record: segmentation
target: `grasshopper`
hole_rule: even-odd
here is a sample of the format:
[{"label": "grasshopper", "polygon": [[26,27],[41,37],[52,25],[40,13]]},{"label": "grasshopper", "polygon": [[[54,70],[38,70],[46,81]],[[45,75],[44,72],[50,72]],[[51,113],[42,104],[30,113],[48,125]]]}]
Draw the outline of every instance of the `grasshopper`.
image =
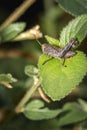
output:
[{"label": "grasshopper", "polygon": [[[63,58],[64,59],[69,58],[77,54],[75,53],[77,52],[71,50],[78,45],[78,41],[75,39],[71,39],[69,42],[69,44],[68,42],[64,48],[59,48],[56,46],[51,45],[46,43],[42,44],[42,45],[39,43],[41,46],[41,47],[43,54],[47,54],[47,55],[51,56],[51,59],[54,58],[56,58],[60,60]],[[51,60],[49,59],[47,60],[43,63],[46,63],[46,61]]]}]

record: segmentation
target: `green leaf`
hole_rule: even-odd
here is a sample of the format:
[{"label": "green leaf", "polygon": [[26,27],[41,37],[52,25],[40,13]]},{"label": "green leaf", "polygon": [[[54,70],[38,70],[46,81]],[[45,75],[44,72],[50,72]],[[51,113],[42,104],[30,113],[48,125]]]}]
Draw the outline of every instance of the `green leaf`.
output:
[{"label": "green leaf", "polygon": [[84,120],[87,119],[87,111],[84,111],[83,106],[82,108],[81,104],[75,103],[76,102],[72,103],[69,103],[65,104],[62,110],[61,116],[62,115],[58,121],[59,126],[67,125],[79,122]]},{"label": "green leaf", "polygon": [[62,6],[63,9],[67,12],[73,15],[77,15],[75,16],[83,14],[87,14],[87,0],[73,0],[75,1],[71,0],[55,0],[59,2],[60,6]]},{"label": "green leaf", "polygon": [[9,25],[0,31],[0,43],[3,42],[9,41],[16,37],[17,35],[23,31],[26,25],[24,22],[19,22],[21,23],[14,23]]},{"label": "green leaf", "polygon": [[71,41],[70,40],[70,39],[75,38],[77,38],[80,43],[86,36],[87,34],[87,15],[82,15],[78,17],[71,21],[70,22],[62,31],[60,37],[60,46],[63,47],[67,44],[67,42]]},{"label": "green leaf", "polygon": [[[46,62],[45,61],[47,60],[48,56],[46,55],[42,55],[39,60],[38,67],[39,67],[40,75],[42,78],[42,85],[41,83],[42,88],[47,95],[53,100],[60,100],[70,93],[76,86],[80,83],[87,71],[87,60],[85,56],[86,55],[79,51],[78,51],[76,55],[72,57],[66,59],[65,62],[64,66],[62,65],[61,64],[59,60],[57,59],[52,59]],[[44,61],[45,63],[43,66]]]},{"label": "green leaf", "polygon": [[49,44],[57,46],[59,46],[59,41],[58,40],[51,37],[47,35],[45,35],[46,40],[50,43]]},{"label": "green leaf", "polygon": [[87,102],[81,99],[78,100],[78,101],[81,106],[83,107],[84,111],[86,111],[87,113]]},{"label": "green leaf", "polygon": [[49,119],[56,117],[61,111],[59,110],[51,110],[48,108],[44,108],[44,102],[43,102],[40,100],[35,100],[33,101],[32,101],[25,107],[23,112],[26,117],[32,120],[36,120]]},{"label": "green leaf", "polygon": [[6,83],[10,83],[18,81],[14,78],[13,78],[11,74],[0,74],[0,83],[4,83],[2,82]]},{"label": "green leaf", "polygon": [[38,69],[33,65],[29,65],[25,67],[25,74],[31,77],[38,75]]}]

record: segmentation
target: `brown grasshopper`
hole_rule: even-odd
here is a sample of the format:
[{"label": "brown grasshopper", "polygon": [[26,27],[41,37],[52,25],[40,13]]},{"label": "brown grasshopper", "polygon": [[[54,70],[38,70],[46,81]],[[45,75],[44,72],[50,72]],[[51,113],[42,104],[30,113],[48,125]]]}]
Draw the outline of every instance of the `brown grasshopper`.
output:
[{"label": "brown grasshopper", "polygon": [[[48,44],[45,43],[41,45],[40,43],[39,43],[41,46],[43,54],[46,54],[52,57],[52,58],[56,58],[60,59],[65,58],[63,59],[69,58],[77,54],[75,53],[77,52],[70,50],[73,48],[77,46],[78,44],[77,45],[78,41],[75,39],[71,39],[69,42],[69,44],[68,42],[64,48],[59,48],[55,46]],[[47,60],[43,63],[47,63],[45,62],[51,59],[49,59]]]}]

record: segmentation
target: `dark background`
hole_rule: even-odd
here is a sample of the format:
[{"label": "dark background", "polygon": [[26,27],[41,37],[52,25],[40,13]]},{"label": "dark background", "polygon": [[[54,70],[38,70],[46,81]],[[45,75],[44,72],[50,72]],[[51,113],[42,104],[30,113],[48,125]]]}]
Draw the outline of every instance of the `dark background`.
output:
[{"label": "dark background", "polygon": [[[34,24],[37,23],[38,19],[38,15],[39,13],[44,11],[43,2],[43,0],[37,0],[23,15],[17,20],[20,21],[26,21],[29,26]],[[0,7],[3,11],[4,15],[4,17],[2,17],[3,20],[0,20],[2,22],[3,22],[4,19],[5,21],[5,17],[6,19],[9,15],[10,14],[24,1],[22,0],[16,0],[18,1],[12,0],[0,0]]]}]

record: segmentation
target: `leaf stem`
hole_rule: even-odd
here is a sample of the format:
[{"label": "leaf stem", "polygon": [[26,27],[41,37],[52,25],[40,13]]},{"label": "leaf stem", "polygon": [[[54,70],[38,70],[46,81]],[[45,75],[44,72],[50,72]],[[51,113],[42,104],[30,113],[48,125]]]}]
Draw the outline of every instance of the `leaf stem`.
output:
[{"label": "leaf stem", "polygon": [[0,27],[0,29],[4,28],[6,26],[11,23],[15,21],[22,15],[23,15],[24,12],[37,0],[25,0],[18,8],[17,7],[15,11],[13,11],[13,12],[2,24]]},{"label": "leaf stem", "polygon": [[42,80],[40,77],[39,79],[35,77],[33,86],[29,89],[22,99],[16,107],[15,110],[16,113],[18,113],[22,111],[22,109],[31,97],[32,95],[39,86],[41,84]]}]

